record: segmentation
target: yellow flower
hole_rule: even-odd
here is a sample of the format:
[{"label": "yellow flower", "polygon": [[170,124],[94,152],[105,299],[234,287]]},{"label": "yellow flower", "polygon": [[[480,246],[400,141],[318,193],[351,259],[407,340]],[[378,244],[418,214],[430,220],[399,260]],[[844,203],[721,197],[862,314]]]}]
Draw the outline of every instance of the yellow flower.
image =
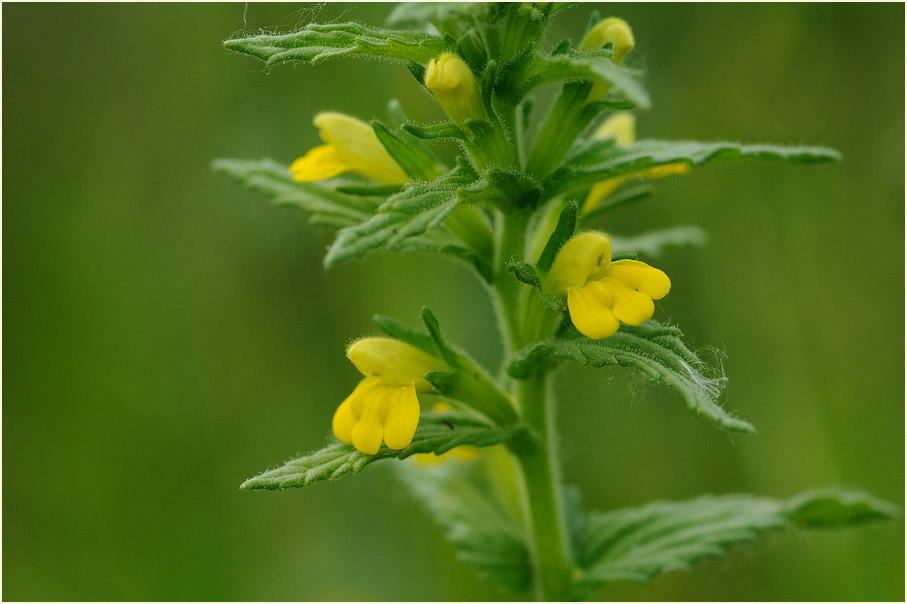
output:
[{"label": "yellow flower", "polygon": [[[460,445],[440,455],[433,453],[416,454],[412,456],[416,462],[422,465],[433,465],[449,459],[455,459],[465,462],[469,462],[477,460],[479,456],[479,448],[469,445]],[[452,410],[452,406],[445,402],[437,402],[432,407],[432,413],[438,413]]]},{"label": "yellow flower", "polygon": [[400,341],[387,338],[364,338],[353,343],[347,350],[347,356],[365,377],[341,404],[333,416],[332,427],[335,437],[344,442],[351,443],[360,452],[373,455],[380,449],[382,441],[391,449],[403,449],[411,443],[419,421],[420,409],[416,392],[430,391],[433,387],[423,378],[426,372],[445,369],[444,364],[426,353]]},{"label": "yellow flower", "polygon": [[[611,42],[612,62],[620,66],[625,56],[635,47],[635,40],[631,29],[625,21],[615,17],[610,17],[601,21],[587,33],[580,45],[580,50],[592,50],[602,48],[607,42]],[[591,101],[603,99],[609,90],[610,86],[602,82],[595,82],[586,100]]]},{"label": "yellow flower", "polygon": [[408,176],[391,156],[368,124],[349,116],[339,113],[326,112],[315,115],[314,125],[319,128],[319,135],[327,144],[316,147],[292,163],[290,171],[296,181],[309,182],[330,178],[344,172],[351,171],[387,184],[399,184],[409,181]]},{"label": "yellow flower", "polygon": [[[595,184],[590,190],[582,208],[582,213],[587,214],[593,210],[606,198],[623,183],[636,177],[655,178],[675,174],[684,174],[690,172],[690,165],[684,162],[678,162],[650,168],[608,179]],[[593,139],[615,138],[615,144],[621,146],[636,142],[636,120],[634,114],[627,112],[617,112],[602,123],[593,135]]]},{"label": "yellow flower", "polygon": [[470,69],[462,59],[453,53],[446,52],[429,61],[425,74],[425,85],[436,97],[439,103],[448,115],[456,122],[462,122],[470,118],[480,118],[484,116],[483,103],[479,93],[475,78]]},{"label": "yellow flower", "polygon": [[600,339],[613,335],[618,329],[621,321],[630,325],[638,325],[651,318],[654,312],[654,300],[661,299],[669,293],[671,284],[665,273],[642,262],[631,260],[611,261],[611,247],[609,238],[603,233],[591,231],[576,235],[566,243],[557,255],[545,283],[545,293],[557,296],[566,296],[572,322],[579,332],[592,339]]}]

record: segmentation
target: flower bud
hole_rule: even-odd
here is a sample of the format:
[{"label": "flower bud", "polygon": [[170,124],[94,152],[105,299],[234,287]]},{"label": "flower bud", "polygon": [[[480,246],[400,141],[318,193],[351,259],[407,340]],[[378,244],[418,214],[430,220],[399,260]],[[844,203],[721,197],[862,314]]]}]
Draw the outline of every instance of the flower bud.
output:
[{"label": "flower bud", "polygon": [[558,296],[566,295],[568,288],[577,288],[583,286],[587,281],[596,279],[607,271],[611,262],[611,246],[609,237],[603,233],[595,231],[588,231],[575,236],[566,242],[557,255],[550,270],[543,289],[548,294]]},{"label": "flower bud", "polygon": [[484,116],[483,103],[474,77],[470,69],[462,59],[453,53],[446,52],[434,59],[430,60],[425,73],[425,85],[436,97],[444,110],[453,120],[459,123],[471,118],[480,118]]},{"label": "flower bud", "polygon": [[601,21],[587,33],[580,45],[580,50],[591,50],[600,48],[611,41],[612,60],[616,64],[620,64],[628,52],[634,48],[635,42],[632,31],[628,24],[620,18],[612,17]]},{"label": "flower bud", "polygon": [[367,377],[380,377],[383,382],[400,385],[414,384],[419,391],[429,391],[432,387],[424,378],[424,374],[430,371],[441,370],[446,368],[443,362],[412,346],[401,341],[388,338],[374,337],[360,339],[351,344],[347,350],[347,356],[360,372]]}]

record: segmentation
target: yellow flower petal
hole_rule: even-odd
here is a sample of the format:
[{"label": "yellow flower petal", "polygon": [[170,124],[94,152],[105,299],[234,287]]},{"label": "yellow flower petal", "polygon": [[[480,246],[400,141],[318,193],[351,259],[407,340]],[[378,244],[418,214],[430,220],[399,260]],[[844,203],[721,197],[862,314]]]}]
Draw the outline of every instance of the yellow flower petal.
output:
[{"label": "yellow flower petal", "polygon": [[380,386],[373,391],[365,402],[365,408],[362,416],[354,427],[351,434],[353,446],[360,452],[371,455],[376,454],[380,448],[384,434],[384,426],[391,397],[394,393],[395,387]]},{"label": "yellow flower petal", "polygon": [[302,182],[312,182],[333,177],[352,168],[348,163],[344,162],[338,154],[336,148],[331,145],[322,145],[312,149],[305,155],[294,161],[289,170],[293,175],[294,180]]},{"label": "yellow flower petal", "polygon": [[580,50],[589,50],[602,48],[607,42],[612,42],[612,59],[615,64],[620,64],[628,52],[634,48],[635,42],[632,30],[626,22],[616,17],[611,17],[602,20],[586,34],[580,45]]},{"label": "yellow flower petal", "polygon": [[581,287],[567,289],[567,302],[572,322],[579,332],[592,339],[601,339],[612,335],[619,329],[619,322],[611,308],[613,300],[609,291],[600,283],[595,280]]},{"label": "yellow flower petal", "polygon": [[589,280],[591,275],[596,275],[607,269],[610,263],[611,253],[610,239],[603,233],[595,231],[589,231],[575,236],[566,242],[556,256],[544,285],[544,291],[551,295],[562,296],[566,294],[570,288],[580,288]]},{"label": "yellow flower petal", "polygon": [[637,290],[655,300],[663,298],[670,292],[671,284],[670,280],[664,272],[642,262],[627,259],[613,262],[608,272],[609,277],[619,279],[629,287]]},{"label": "yellow flower petal", "polygon": [[375,388],[379,386],[381,382],[376,378],[366,378],[359,383],[352,392],[340,405],[335,412],[332,422],[332,429],[335,436],[338,440],[348,443],[352,442],[352,431],[362,416],[367,402],[371,396]]},{"label": "yellow flower petal", "polygon": [[458,56],[448,51],[435,58],[430,60],[425,71],[424,82],[426,87],[433,93],[444,110],[455,121],[462,122],[470,118],[484,118],[483,102],[479,92],[475,78],[467,64]]},{"label": "yellow flower petal", "polygon": [[366,376],[380,376],[383,382],[402,386],[414,384],[418,391],[428,391],[432,389],[431,385],[423,379],[424,374],[430,371],[442,370],[446,368],[443,362],[412,346],[401,341],[388,338],[374,337],[376,338],[363,338],[354,342],[347,350],[347,356],[360,372]]},{"label": "yellow flower petal", "polygon": [[598,139],[615,138],[616,145],[626,145],[635,142],[636,138],[636,118],[633,113],[626,111],[621,111],[613,114],[600,125],[593,134],[593,137]]},{"label": "yellow flower petal", "polygon": [[399,184],[409,181],[408,176],[390,155],[370,126],[362,121],[340,113],[326,112],[316,115],[314,122],[322,139],[336,150],[337,156],[352,170],[364,176],[389,184]]},{"label": "yellow flower petal", "polygon": [[647,178],[659,178],[665,176],[677,174],[685,174],[691,172],[691,165],[685,162],[678,162],[674,163],[657,166],[643,170],[637,175]]},{"label": "yellow flower petal", "polygon": [[389,449],[403,449],[411,443],[419,421],[420,409],[415,389],[412,385],[401,388],[397,387],[393,393],[388,395],[388,407],[384,430],[384,440]]},{"label": "yellow flower petal", "polygon": [[654,315],[654,303],[650,297],[628,286],[620,275],[614,275],[610,272],[597,282],[606,287],[613,298],[613,313],[621,321],[630,325],[639,325]]}]

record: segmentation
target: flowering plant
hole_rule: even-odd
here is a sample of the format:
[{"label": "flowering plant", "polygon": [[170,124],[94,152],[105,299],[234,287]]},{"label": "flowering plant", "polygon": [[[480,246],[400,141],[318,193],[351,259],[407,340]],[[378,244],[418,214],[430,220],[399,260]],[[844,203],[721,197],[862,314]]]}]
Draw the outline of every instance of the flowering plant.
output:
[{"label": "flowering plant", "polygon": [[[641,252],[699,240],[698,230],[648,233],[644,251],[637,240],[620,241],[590,225],[616,208],[646,198],[652,190],[640,181],[686,172],[707,162],[747,158],[803,164],[838,161],[838,152],[825,148],[636,139],[634,109],[650,105],[637,71],[623,65],[636,43],[630,26],[619,18],[594,15],[578,46],[566,39],[548,53],[540,46],[551,19],[568,5],[556,3],[510,4],[402,5],[390,17],[391,30],[352,23],[311,24],[291,34],[253,36],[224,42],[226,47],[275,64],[294,60],[314,64],[334,58],[364,56],[403,63],[450,119],[429,125],[411,123],[395,101],[384,118],[366,122],[340,113],[320,113],[313,120],[324,142],[286,166],[269,160],[217,160],[213,166],[246,186],[309,212],[313,221],[339,229],[325,259],[326,268],[379,251],[435,253],[466,264],[487,287],[493,301],[505,358],[499,371],[488,370],[447,339],[431,310],[422,309],[423,331],[380,315],[374,320],[386,336],[357,339],[346,352],[364,378],[338,406],[331,423],[335,443],[245,481],[243,489],[286,489],[356,474],[376,460],[415,458],[400,466],[402,479],[426,501],[464,556],[481,574],[509,589],[552,600],[583,599],[616,579],[643,581],[777,528],[849,525],[892,515],[890,506],[859,492],[827,490],[780,501],[748,495],[713,496],[601,513],[582,512],[573,493],[561,485],[551,381],[563,363],[633,368],[680,395],[691,410],[728,432],[754,433],[753,427],[718,403],[726,379],[683,343],[680,329],[657,320],[655,302],[668,296],[672,283],[665,273],[638,258]],[[555,101],[539,121],[532,94],[546,84],[560,86]],[[454,166],[444,165],[432,151],[434,141],[455,141],[462,151]]]}]

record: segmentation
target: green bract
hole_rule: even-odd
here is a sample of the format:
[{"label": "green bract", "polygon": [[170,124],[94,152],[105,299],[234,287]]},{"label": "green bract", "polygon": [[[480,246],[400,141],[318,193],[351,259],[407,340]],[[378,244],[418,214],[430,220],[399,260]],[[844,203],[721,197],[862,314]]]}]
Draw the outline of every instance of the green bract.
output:
[{"label": "green bract", "polygon": [[[705,244],[706,234],[697,226],[684,226],[621,236],[586,233],[589,221],[652,195],[653,188],[633,181],[678,173],[717,160],[765,160],[798,165],[840,161],[840,153],[829,148],[635,139],[632,119],[609,121],[597,137],[587,131],[601,116],[628,118],[614,111],[651,106],[639,71],[621,61],[635,42],[628,25],[619,19],[590,19],[592,34],[581,43],[583,31],[547,51],[540,45],[553,16],[568,5],[558,3],[402,4],[388,19],[394,30],[354,23],[312,24],[286,35],[258,35],[224,42],[226,47],[273,64],[294,61],[313,64],[335,58],[360,56],[400,62],[453,119],[431,124],[412,123],[396,103],[361,120],[335,113],[325,119],[324,143],[295,163],[293,176],[286,165],[269,160],[217,160],[212,167],[278,203],[296,205],[315,222],[338,230],[324,260],[325,269],[379,251],[437,253],[466,263],[489,288],[505,356],[498,372],[486,369],[444,338],[437,318],[424,308],[422,331],[381,315],[374,318],[379,328],[416,356],[434,359],[444,368],[420,376],[420,420],[409,445],[392,450],[375,435],[372,450],[339,441],[245,481],[243,489],[285,489],[355,474],[375,460],[456,451],[462,446],[482,448],[473,461],[428,457],[427,466],[406,462],[400,474],[438,518],[464,558],[484,576],[512,590],[554,600],[590,597],[600,585],[619,580],[645,581],[661,572],[680,569],[774,528],[846,526],[893,515],[894,509],[861,493],[831,491],[804,495],[786,502],[744,495],[708,496],[682,503],[663,502],[605,513],[582,513],[576,494],[560,485],[550,380],[564,363],[632,368],[676,392],[692,410],[726,431],[754,433],[754,426],[726,411],[720,399],[726,378],[684,343],[679,329],[651,318],[671,286],[667,275],[641,261],[677,246]],[[377,402],[360,393],[345,400],[341,424],[382,428],[395,395],[388,389]],[[437,141],[455,141],[462,151],[452,166],[438,160],[433,147]],[[538,111],[531,95],[542,87],[559,87],[547,113]],[[356,174],[396,174],[379,183]],[[438,401],[454,411],[428,411]],[[621,31],[616,47],[606,32]],[[600,243],[585,250],[584,237]],[[594,186],[599,196],[584,204]],[[378,154],[381,166],[368,164]]]}]

